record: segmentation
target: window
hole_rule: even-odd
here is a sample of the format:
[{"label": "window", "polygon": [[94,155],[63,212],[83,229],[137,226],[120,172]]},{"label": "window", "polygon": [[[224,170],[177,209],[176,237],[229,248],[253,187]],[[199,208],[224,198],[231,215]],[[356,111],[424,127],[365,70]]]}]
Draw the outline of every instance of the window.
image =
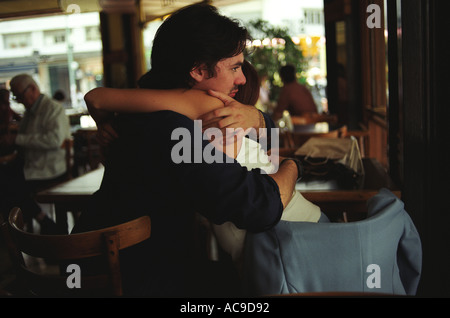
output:
[{"label": "window", "polygon": [[320,9],[304,9],[305,23],[306,24],[317,25],[321,25],[324,23],[323,18],[323,11]]},{"label": "window", "polygon": [[15,34],[5,34],[4,37],[4,45],[5,49],[9,49],[26,48],[31,46],[31,33],[17,33]]},{"label": "window", "polygon": [[44,34],[44,41],[46,45],[53,45],[58,44],[65,43],[66,39],[66,32],[63,28],[63,30],[57,30],[45,31]]},{"label": "window", "polygon": [[98,26],[89,26],[91,27],[86,27],[85,32],[86,30],[86,40],[89,41],[97,41],[101,39],[100,31]]}]

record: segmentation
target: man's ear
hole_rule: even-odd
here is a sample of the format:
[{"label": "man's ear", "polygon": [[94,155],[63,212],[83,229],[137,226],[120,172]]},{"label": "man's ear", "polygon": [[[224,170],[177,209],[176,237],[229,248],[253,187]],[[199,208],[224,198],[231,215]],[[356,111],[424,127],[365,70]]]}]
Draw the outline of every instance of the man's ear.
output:
[{"label": "man's ear", "polygon": [[197,82],[199,83],[208,78],[209,76],[208,72],[205,66],[203,64],[201,65],[196,67],[191,70],[190,74],[193,79]]}]

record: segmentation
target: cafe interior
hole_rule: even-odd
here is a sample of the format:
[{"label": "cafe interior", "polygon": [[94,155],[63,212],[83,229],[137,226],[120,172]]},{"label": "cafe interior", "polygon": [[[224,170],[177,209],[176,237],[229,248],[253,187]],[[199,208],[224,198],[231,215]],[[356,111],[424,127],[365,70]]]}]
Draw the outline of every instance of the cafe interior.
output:
[{"label": "cafe interior", "polygon": [[[448,135],[448,77],[450,65],[445,43],[449,25],[450,1],[443,0],[323,0],[323,7],[326,47],[327,113],[308,116],[291,116],[287,113],[276,123],[280,129],[280,154],[304,159],[306,175],[296,186],[305,198],[319,207],[339,228],[329,228],[330,235],[355,249],[373,249],[380,253],[391,253],[392,262],[399,266],[404,246],[411,243],[405,233],[390,241],[382,236],[388,226],[365,228],[368,218],[368,202],[385,188],[393,195],[393,200],[402,203],[417,232],[415,259],[408,259],[416,272],[412,283],[403,281],[403,292],[379,290],[368,282],[359,290],[298,289],[279,292],[268,290],[257,296],[267,296],[338,295],[377,296],[402,295],[439,298],[450,296],[450,239],[448,202],[445,198],[449,174]],[[76,3],[82,12],[99,12],[102,45],[103,87],[135,89],[137,81],[148,69],[143,47],[143,29],[148,22],[168,16],[176,10],[193,3],[206,2],[218,7],[247,0],[215,0],[205,1],[183,0],[163,1],[157,0],[47,1],[1,0],[0,19],[18,19],[37,16],[72,14],[71,4]],[[31,261],[31,257],[22,257],[23,253],[43,258],[67,258],[101,254],[105,236],[108,243],[110,274],[92,278],[84,286],[100,284],[113,285],[113,295],[121,295],[120,269],[118,255],[123,248],[151,238],[151,220],[145,217],[117,227],[114,232],[98,231],[91,237],[83,234],[60,236],[56,245],[51,238],[40,236],[29,220],[22,220],[20,210],[14,208],[2,223],[0,290],[5,297],[14,297],[18,283],[42,283],[41,276],[24,270],[27,261],[46,275],[56,275],[57,265],[43,261]],[[104,170],[95,128],[78,130],[66,144],[68,168],[75,163],[74,143],[80,137],[85,143],[82,148],[84,171],[73,173],[61,184],[37,194],[36,201],[51,206],[57,223],[70,227],[100,184]],[[224,256],[207,220],[199,216],[197,225],[199,234],[198,247],[207,259],[219,262]],[[315,160],[310,150],[316,147],[322,152],[315,157],[345,167],[337,179],[334,168]],[[282,268],[270,267],[253,272],[266,282]],[[353,225],[359,226],[361,240],[370,243],[357,245],[353,236],[346,242],[344,233],[353,232]],[[309,240],[320,240],[327,236],[327,227],[320,232],[305,228],[304,233],[313,232]],[[371,23],[375,11],[368,10],[373,5],[380,10],[382,26]],[[322,257],[309,258],[309,267],[319,270],[317,262],[323,262]],[[354,268],[349,257],[345,262],[335,261],[336,266]],[[336,157],[324,154],[343,142]],[[318,281],[329,279],[325,271],[314,276]],[[331,253],[337,246],[324,247],[323,253]],[[44,283],[57,289],[57,279]],[[361,271],[364,278],[369,269],[366,265]],[[65,248],[62,243],[72,244],[78,248]],[[295,284],[296,277],[292,277],[286,284]],[[402,280],[412,275],[400,273]],[[342,93],[342,79],[347,82]],[[345,67],[345,80],[340,68]],[[348,275],[342,267],[342,275]],[[405,292],[409,283],[410,292]]]}]

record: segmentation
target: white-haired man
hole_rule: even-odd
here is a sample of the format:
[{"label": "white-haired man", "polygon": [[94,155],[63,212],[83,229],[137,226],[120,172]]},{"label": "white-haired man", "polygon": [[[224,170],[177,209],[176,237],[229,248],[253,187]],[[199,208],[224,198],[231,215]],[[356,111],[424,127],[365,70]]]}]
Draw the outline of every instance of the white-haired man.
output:
[{"label": "white-haired man", "polygon": [[[65,139],[70,137],[70,128],[69,121],[62,106],[41,92],[39,87],[33,78],[27,74],[21,74],[16,76],[10,81],[11,91],[15,100],[24,105],[26,110],[20,125],[18,133],[11,142],[16,144],[19,148],[23,156],[24,162],[24,173],[25,179],[31,193],[41,190],[64,180],[66,172],[65,150],[61,147]],[[47,234],[55,234],[55,225],[41,209],[37,204],[32,207],[28,206],[24,208],[24,212],[37,220],[41,225],[41,232],[47,232]]]}]

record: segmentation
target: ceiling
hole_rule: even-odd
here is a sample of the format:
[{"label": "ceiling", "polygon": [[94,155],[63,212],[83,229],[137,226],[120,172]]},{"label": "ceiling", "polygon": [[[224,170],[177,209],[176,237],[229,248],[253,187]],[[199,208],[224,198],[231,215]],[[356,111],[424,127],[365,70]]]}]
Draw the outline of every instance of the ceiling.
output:
[{"label": "ceiling", "polygon": [[[187,0],[141,0],[142,9],[146,16],[146,20],[149,21],[153,20],[159,17],[164,16],[178,9],[191,4],[201,2],[203,1]],[[237,3],[249,1],[250,0],[214,0],[210,2],[214,5],[218,7]]]},{"label": "ceiling", "polygon": [[[110,12],[120,12],[127,13],[136,11],[136,0],[39,0],[0,0],[0,20],[9,19],[14,19],[26,17],[48,15],[52,14],[88,12],[97,12],[101,11]],[[204,2],[200,0],[140,0],[142,11],[142,19],[145,21],[150,21],[167,15],[180,8],[195,3]],[[243,2],[250,0],[212,0],[211,3],[218,7]]]}]

